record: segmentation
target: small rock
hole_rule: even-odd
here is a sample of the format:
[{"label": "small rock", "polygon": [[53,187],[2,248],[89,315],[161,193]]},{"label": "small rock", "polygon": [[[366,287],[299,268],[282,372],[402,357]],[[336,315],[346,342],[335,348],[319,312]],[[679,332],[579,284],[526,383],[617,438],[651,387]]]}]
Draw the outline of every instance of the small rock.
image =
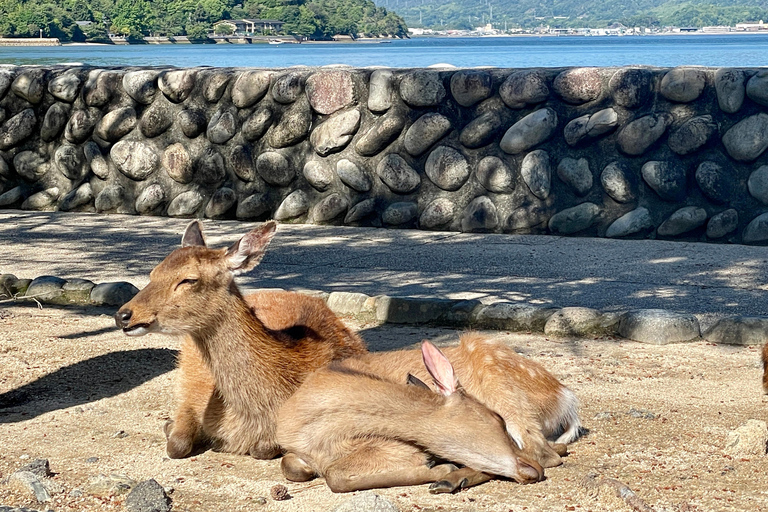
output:
[{"label": "small rock", "polygon": [[163,153],[162,162],[163,167],[171,178],[178,183],[185,184],[191,182],[194,176],[194,169],[192,163],[191,156],[183,144],[179,143],[175,143],[167,147]]},{"label": "small rock", "polygon": [[151,138],[156,137],[166,132],[173,125],[173,117],[171,108],[169,108],[170,104],[167,100],[162,100],[154,103],[146,109],[144,111],[138,124],[140,130],[145,137]]},{"label": "small rock", "polygon": [[601,208],[597,204],[586,202],[573,207],[565,209],[555,214],[549,219],[548,226],[552,233],[566,235],[573,234],[585,230],[592,226],[597,219],[601,212]]},{"label": "small rock", "polygon": [[559,310],[552,315],[547,321],[544,327],[544,333],[548,336],[568,337],[575,336],[590,336],[608,334],[613,333],[613,324],[605,318],[601,312],[595,309],[579,307],[567,307]]},{"label": "small rock", "polygon": [[768,338],[768,319],[761,317],[752,317],[734,316],[720,319],[706,331],[701,335],[704,339],[712,343],[735,345],[763,345]]},{"label": "small rock", "polygon": [[692,206],[687,206],[676,211],[658,227],[657,232],[659,236],[676,236],[693,230],[705,224],[707,217],[707,213],[703,208]]},{"label": "small rock", "polygon": [[706,232],[707,237],[711,239],[721,238],[735,231],[738,226],[738,212],[734,209],[728,209],[713,216],[712,216],[707,225]]},{"label": "small rock", "polygon": [[94,203],[95,207],[98,212],[103,212],[116,211],[124,206],[125,196],[125,190],[119,184],[115,184],[105,187],[96,197]]},{"label": "small rock", "polygon": [[122,84],[123,88],[128,95],[139,103],[146,105],[152,104],[158,89],[157,84],[157,77],[159,72],[155,70],[141,70],[124,73],[122,80]]},{"label": "small rock", "polygon": [[358,109],[354,109],[343,112],[337,113],[329,117],[325,122],[314,128],[310,136],[310,142],[312,146],[319,155],[324,156],[342,149],[350,142],[357,131],[360,124],[361,114]]},{"label": "small rock", "polygon": [[500,223],[498,211],[496,206],[490,198],[486,196],[481,196],[472,200],[466,208],[461,219],[461,231],[466,233],[473,232],[487,232],[495,230]]},{"label": "small rock", "polygon": [[[469,122],[462,130],[459,137],[461,144],[468,148],[479,148],[492,143],[498,134],[504,128],[504,122],[503,118],[500,114],[501,110],[493,110],[489,112],[482,113]],[[487,101],[482,105],[487,105]]]},{"label": "small rock", "polygon": [[632,109],[642,106],[647,100],[651,93],[652,74],[647,70],[638,68],[632,68],[626,67],[620,69],[613,75],[609,81],[609,88],[614,100],[618,105]]},{"label": "small rock", "polygon": [[197,109],[188,108],[182,110],[178,113],[176,118],[179,126],[186,137],[193,139],[205,131],[208,123],[204,112]]},{"label": "small rock", "polygon": [[547,307],[539,307],[531,305],[506,302],[499,302],[483,307],[477,314],[475,323],[478,328],[497,329],[515,331],[524,331],[543,332],[546,322],[558,309]]},{"label": "small rock", "polygon": [[41,503],[48,502],[52,500],[51,494],[43,481],[34,473],[27,471],[18,471],[10,475],[8,481],[8,485],[21,491],[22,492],[34,495],[35,499]]},{"label": "small rock", "polygon": [[307,212],[309,208],[309,200],[306,194],[301,190],[295,190],[286,197],[275,212],[273,216],[274,219],[280,221],[295,218],[300,216]]},{"label": "small rock", "polygon": [[222,187],[215,192],[206,206],[205,213],[205,217],[215,219],[223,218],[227,213],[237,202],[237,196],[235,191],[227,187]]},{"label": "small rock", "polygon": [[181,70],[162,71],[158,77],[158,87],[168,99],[174,103],[182,103],[188,98],[197,82],[197,70],[193,69],[179,69]]},{"label": "small rock", "polygon": [[736,456],[762,456],[766,454],[766,447],[768,443],[768,425],[765,421],[750,419],[744,424],[729,433],[726,440],[725,451],[730,454]]},{"label": "small rock", "polygon": [[90,295],[90,299],[93,304],[109,306],[120,306],[131,300],[139,291],[134,285],[126,282],[109,282],[96,285],[92,290]]},{"label": "small rock", "polygon": [[307,161],[303,168],[303,174],[310,185],[319,191],[324,191],[333,183],[334,177],[333,170],[322,162],[318,161]]},{"label": "small rock", "polygon": [[312,210],[311,218],[313,222],[327,222],[337,217],[346,211],[348,207],[348,203],[347,199],[337,193],[331,193],[316,204]]},{"label": "small rock", "polygon": [[387,110],[392,107],[393,87],[392,81],[393,75],[392,70],[378,69],[371,74],[369,81],[368,108],[374,112],[382,112]]},{"label": "small rock", "polygon": [[372,186],[371,178],[353,162],[347,159],[342,159],[337,162],[336,169],[337,174],[342,182],[354,190],[361,193],[368,192]]},{"label": "small rock", "polygon": [[746,85],[746,95],[754,102],[764,106],[768,106],[768,72],[761,70],[756,73],[755,75],[750,78]]},{"label": "small rock", "polygon": [[295,177],[295,171],[285,157],[281,154],[277,152],[265,152],[258,156],[256,162],[256,169],[261,178],[269,184],[277,186],[285,186],[291,183]]},{"label": "small rock", "polygon": [[697,168],[695,175],[696,182],[706,197],[716,203],[725,203],[730,199],[731,193],[731,181],[726,175],[721,166],[714,162],[710,161],[703,161]]},{"label": "small rock", "polygon": [[126,509],[130,512],[170,512],[171,508],[171,499],[167,495],[162,486],[153,479],[150,479],[136,484],[126,497],[125,502]]},{"label": "small rock", "polygon": [[433,112],[425,114],[415,121],[406,132],[404,142],[404,146],[407,152],[414,156],[418,156],[422,154],[451,130],[451,121],[446,117],[438,113]]},{"label": "small rock", "polygon": [[517,154],[522,153],[547,140],[552,136],[557,126],[558,119],[555,111],[549,108],[542,108],[524,117],[507,130],[500,142],[500,148],[505,152],[509,154]]},{"label": "small rock", "polygon": [[508,107],[517,109],[525,107],[527,105],[540,103],[547,100],[549,96],[549,89],[546,76],[541,70],[524,70],[515,72],[509,75],[502,84],[499,89],[499,94],[502,100]]},{"label": "small rock", "polygon": [[617,135],[617,142],[621,151],[629,155],[637,156],[642,154],[652,146],[664,133],[669,125],[672,121],[672,116],[667,113],[661,113],[659,114],[653,114],[641,117],[632,121],[619,131]]},{"label": "small rock", "polygon": [[41,301],[54,301],[61,297],[63,293],[62,287],[66,282],[65,280],[54,276],[41,276],[34,279],[29,286],[25,295],[27,297],[33,297]]},{"label": "small rock", "polygon": [[157,168],[160,160],[152,148],[142,142],[133,140],[121,140],[113,145],[110,151],[110,157],[120,171],[128,177],[134,180],[139,181],[143,180],[150,176]]},{"label": "small rock", "polygon": [[593,184],[593,177],[589,167],[589,161],[585,158],[581,158],[577,160],[572,158],[563,158],[559,163],[557,169],[557,175],[563,182],[569,185],[578,196],[584,196],[589,192]]},{"label": "small rock", "polygon": [[627,173],[619,162],[610,162],[603,170],[600,177],[602,186],[605,191],[611,198],[620,203],[626,203],[632,201],[635,196],[632,190],[632,186]]},{"label": "small rock", "polygon": [[453,220],[455,207],[453,202],[449,199],[444,197],[439,197],[429,203],[422,213],[419,219],[420,228],[425,229],[434,229],[444,225]]},{"label": "small rock", "polygon": [[38,192],[29,196],[21,205],[22,210],[43,210],[48,209],[54,205],[60,195],[60,191],[58,187],[53,187],[48,189]]},{"label": "small rock", "polygon": [[99,457],[92,456],[85,459],[85,462],[89,464],[91,464],[95,463],[99,461]]},{"label": "small rock", "polygon": [[95,198],[92,189],[91,184],[87,182],[65,195],[59,202],[58,207],[60,211],[71,211],[88,204]]},{"label": "small rock", "polygon": [[209,141],[215,144],[223,144],[230,140],[237,132],[238,127],[234,112],[226,110],[223,111],[219,110],[212,116],[207,128],[206,135]]},{"label": "small rock", "polygon": [[420,70],[407,73],[402,77],[400,84],[400,94],[404,101],[411,106],[416,107],[424,107],[439,105],[447,95],[441,79],[439,73],[434,71]]},{"label": "small rock", "polygon": [[537,197],[542,200],[546,199],[549,195],[551,188],[551,169],[549,155],[545,150],[536,150],[526,154],[521,164],[520,173],[522,178],[532,193]]},{"label": "small rock", "polygon": [[385,224],[392,225],[401,225],[409,223],[417,217],[418,213],[418,209],[416,203],[408,202],[397,202],[389,205],[382,214],[382,220]]},{"label": "small rock", "polygon": [[48,91],[56,98],[71,104],[76,98],[78,94],[81,81],[79,77],[72,72],[65,72],[51,80],[48,84]]},{"label": "small rock", "polygon": [[243,123],[241,127],[241,132],[244,138],[249,141],[253,141],[262,137],[270,127],[272,123],[273,113],[271,109],[267,106],[261,106],[254,111]]},{"label": "small rock", "polygon": [[137,485],[136,481],[124,475],[114,473],[109,475],[100,474],[89,479],[88,483],[83,487],[83,491],[87,493],[98,497],[105,498],[122,495],[128,493],[133,487]]},{"label": "small rock", "polygon": [[622,337],[636,341],[660,345],[672,343],[690,341],[700,337],[700,329],[698,320],[695,316],[674,313],[666,310],[651,309],[629,311],[623,315],[619,323],[618,332]]},{"label": "small rock", "polygon": [[331,512],[400,512],[398,506],[387,498],[376,494],[370,491],[357,493],[347,500],[331,510]]},{"label": "small rock", "polygon": [[50,465],[48,459],[36,459],[31,462],[21,467],[16,471],[26,471],[30,472],[39,477],[43,478],[52,476],[53,474],[50,469]]},{"label": "small rock", "polygon": [[764,204],[768,204],[768,165],[763,165],[751,173],[748,179],[747,184],[750,195],[759,201]]},{"label": "small rock", "polygon": [[652,420],[657,418],[656,414],[650,411],[643,409],[630,408],[630,409],[627,413],[627,415],[634,418]]},{"label": "small rock", "polygon": [[742,106],[745,96],[745,88],[746,76],[742,70],[730,68],[721,68],[716,71],[714,76],[715,88],[720,109],[725,113],[732,114],[738,111]]},{"label": "small rock", "polygon": [[688,67],[676,67],[666,73],[661,82],[660,88],[660,92],[663,96],[672,101],[684,103],[693,101],[699,97],[703,91],[706,84],[707,75],[704,69]]},{"label": "small rock", "polygon": [[713,120],[711,115],[695,116],[684,123],[676,130],[669,135],[668,144],[672,151],[680,155],[686,155],[692,153],[705,146],[717,131],[717,125]]},{"label": "small rock", "polygon": [[602,90],[602,80],[598,68],[572,68],[558,74],[553,83],[553,89],[567,102],[577,104],[585,103],[598,98]]},{"label": "small rock", "polygon": [[341,109],[352,105],[356,100],[356,95],[352,75],[349,71],[341,70],[335,70],[324,72],[317,72],[311,75],[306,82],[306,92],[311,106],[316,112],[326,115],[331,114]]},{"label": "small rock", "polygon": [[[268,90],[270,82],[271,72],[265,71],[247,71],[239,74],[233,83],[231,90],[232,103],[239,108],[246,108],[251,106],[265,96]],[[222,83],[226,86],[228,78],[225,74],[216,80],[219,84],[218,88],[222,88],[222,92],[216,94],[220,95],[223,91]],[[219,101],[214,99],[208,101]]]},{"label": "small rock", "polygon": [[765,213],[758,216],[751,221],[744,230],[742,234],[742,243],[747,244],[756,244],[768,241],[768,213]]},{"label": "small rock", "polygon": [[644,207],[639,207],[623,215],[610,224],[606,231],[605,236],[609,238],[619,238],[651,230],[654,226],[649,210]]},{"label": "small rock", "polygon": [[464,107],[469,107],[489,97],[492,91],[492,78],[490,74],[484,71],[476,70],[462,70],[453,74],[450,81],[450,89],[453,96],[459,104]]},{"label": "small rock", "polygon": [[258,218],[268,212],[271,207],[268,201],[266,194],[258,193],[257,194],[253,194],[238,202],[236,210],[236,218],[242,220]]},{"label": "small rock", "polygon": [[168,206],[167,215],[171,217],[191,217],[196,215],[205,202],[205,198],[198,190],[189,190],[179,194],[171,200]]},{"label": "small rock", "polygon": [[272,88],[272,96],[277,103],[288,104],[293,103],[302,95],[304,84],[304,77],[302,73],[296,72],[289,72],[279,76],[275,79]]},{"label": "small rock", "polygon": [[12,117],[0,126],[0,150],[7,150],[17,145],[28,137],[33,134],[37,119],[33,109],[29,108],[22,111],[18,114]]},{"label": "small rock", "polygon": [[514,173],[504,161],[497,157],[493,156],[487,156],[478,163],[475,177],[480,184],[490,192],[505,194],[510,193],[515,189]]},{"label": "small rock", "polygon": [[469,164],[463,154],[454,148],[446,146],[439,146],[430,153],[425,164],[425,173],[433,183],[442,189],[448,191],[455,191],[462,187],[467,180],[471,172]]},{"label": "small rock", "polygon": [[380,152],[397,138],[401,133],[405,125],[406,117],[397,109],[392,109],[375,121],[373,125],[355,144],[355,148],[358,153],[363,156],[372,156]]},{"label": "small rock", "polygon": [[669,201],[678,202],[684,200],[686,196],[686,171],[684,167],[676,162],[664,161],[648,161],[641,167],[641,174],[646,183],[663,199]]},{"label": "small rock", "polygon": [[417,172],[401,157],[395,153],[391,153],[382,159],[376,169],[376,173],[382,181],[394,192],[400,194],[408,194],[413,192],[421,185],[421,178]]},{"label": "small rock", "polygon": [[312,124],[312,113],[305,96],[303,96],[294,103],[283,113],[278,122],[273,125],[267,135],[267,139],[270,145],[274,148],[282,148],[292,146],[297,144],[306,138],[310,131]]},{"label": "small rock", "polygon": [[376,209],[376,199],[370,198],[359,202],[350,208],[344,219],[344,224],[349,224],[356,223],[374,213]]},{"label": "small rock", "polygon": [[755,160],[768,148],[768,114],[762,112],[743,119],[730,128],[722,137],[722,141],[729,155],[733,158],[739,161],[748,162]]}]

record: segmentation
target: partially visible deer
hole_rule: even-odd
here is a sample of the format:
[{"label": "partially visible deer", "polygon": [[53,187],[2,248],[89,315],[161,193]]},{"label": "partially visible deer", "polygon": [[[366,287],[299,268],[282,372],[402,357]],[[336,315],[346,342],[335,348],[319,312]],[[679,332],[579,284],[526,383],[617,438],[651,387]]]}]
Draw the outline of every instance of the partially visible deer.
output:
[{"label": "partially visible deer", "polygon": [[[336,363],[311,375],[293,396],[279,410],[277,433],[279,443],[288,453],[282,460],[283,471],[288,480],[307,481],[316,475],[323,476],[333,492],[347,492],[373,488],[412,485],[434,482],[432,492],[447,492],[488,480],[491,475],[501,475],[523,483],[537,482],[543,478],[543,470],[536,462],[524,460],[508,434],[501,417],[462,391],[448,359],[431,342],[423,341],[422,352],[425,370],[431,375],[439,391],[435,393],[425,385],[408,386],[368,373],[353,370]],[[448,462],[429,467],[433,455],[468,467],[460,469]]]},{"label": "partially visible deer", "polygon": [[763,386],[764,394],[768,394],[768,342],[763,347],[762,351],[762,355],[763,369],[764,370],[763,377]]}]

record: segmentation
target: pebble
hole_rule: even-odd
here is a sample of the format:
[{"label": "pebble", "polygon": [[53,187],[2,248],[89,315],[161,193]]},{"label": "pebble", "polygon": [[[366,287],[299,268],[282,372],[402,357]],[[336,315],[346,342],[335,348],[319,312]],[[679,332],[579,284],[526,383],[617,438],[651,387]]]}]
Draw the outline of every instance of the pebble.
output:
[{"label": "pebble", "polygon": [[768,424],[762,420],[749,419],[746,423],[729,432],[725,444],[725,452],[734,456],[762,456],[766,454],[766,447],[768,444]]},{"label": "pebble", "polygon": [[56,98],[71,104],[76,99],[80,89],[81,81],[79,77],[73,72],[66,71],[51,80],[48,84],[48,91]]},{"label": "pebble", "polygon": [[671,133],[668,139],[668,144],[671,150],[680,155],[688,155],[704,147],[717,132],[717,125],[710,114],[701,116],[696,116],[686,121],[677,129]]},{"label": "pebble", "polygon": [[[263,98],[268,91],[270,80],[272,73],[268,71],[246,71],[237,75],[232,84],[231,91],[231,96],[233,105],[239,108],[246,108],[251,106]],[[211,102],[219,101],[215,96],[221,96],[226,85],[230,78],[225,75],[214,75],[215,78],[210,79],[208,86],[210,91],[207,95],[206,99]]]},{"label": "pebble", "polygon": [[412,221],[418,216],[418,209],[416,203],[408,202],[395,202],[386,207],[382,214],[382,220],[385,224],[399,226],[410,223]]},{"label": "pebble", "polygon": [[168,496],[162,486],[153,479],[148,479],[137,484],[132,488],[126,497],[125,502],[125,508],[130,512],[170,512],[172,505],[172,500]]},{"label": "pebble", "polygon": [[711,161],[705,161],[700,163],[695,172],[695,178],[699,187],[707,198],[716,203],[725,203],[730,199],[732,189],[731,182],[720,165]]},{"label": "pebble", "polygon": [[672,123],[672,118],[671,114],[665,113],[658,113],[640,117],[632,121],[619,131],[617,135],[617,143],[622,152],[634,156],[643,154],[664,134],[667,128]]},{"label": "pebble", "polygon": [[762,112],[743,119],[726,131],[722,138],[722,142],[730,156],[736,160],[744,162],[750,162],[756,159],[768,149],[768,114]]},{"label": "pebble", "polygon": [[600,95],[602,91],[602,80],[599,68],[572,68],[558,74],[553,83],[553,90],[567,102],[575,104],[582,104],[597,99]]},{"label": "pebble", "polygon": [[675,162],[663,161],[648,161],[641,167],[641,174],[644,180],[652,190],[653,189],[663,200],[675,202],[684,200],[687,194],[686,185],[686,171],[684,167]]},{"label": "pebble", "polygon": [[402,112],[396,109],[392,109],[379,118],[375,120],[373,124],[355,144],[355,148],[358,153],[363,156],[372,156],[377,154],[396,139],[402,133],[406,119]]},{"label": "pebble", "polygon": [[360,126],[360,112],[354,109],[332,115],[324,122],[313,129],[310,138],[310,142],[318,155],[324,156],[342,149],[350,142]]},{"label": "pebble", "polygon": [[309,208],[309,201],[305,192],[301,190],[297,190],[290,193],[282,202],[275,212],[273,216],[275,220],[281,221],[298,217],[307,212]]},{"label": "pebble", "polygon": [[406,73],[401,79],[399,89],[402,99],[408,104],[414,107],[425,107],[437,105],[441,103],[447,94],[439,73],[435,71],[421,70]]},{"label": "pebble", "polygon": [[493,156],[486,156],[478,164],[475,173],[475,177],[480,184],[486,189],[491,192],[503,194],[511,193],[516,187],[515,176],[511,168],[500,158]]},{"label": "pebble", "polygon": [[438,197],[429,203],[422,213],[419,219],[420,227],[424,229],[436,229],[451,222],[454,216],[455,206],[451,200],[445,197]]},{"label": "pebble", "polygon": [[616,104],[620,106],[632,109],[638,108],[646,103],[651,95],[652,79],[651,73],[647,70],[640,68],[625,67],[616,71],[610,79],[608,84],[609,90]]}]

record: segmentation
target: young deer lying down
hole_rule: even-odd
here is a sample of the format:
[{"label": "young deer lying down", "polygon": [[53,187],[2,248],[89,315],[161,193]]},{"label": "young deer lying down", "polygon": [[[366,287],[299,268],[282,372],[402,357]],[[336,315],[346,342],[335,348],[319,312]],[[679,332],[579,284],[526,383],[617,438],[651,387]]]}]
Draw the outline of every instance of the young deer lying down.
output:
[{"label": "young deer lying down", "polygon": [[[423,363],[441,393],[435,393],[425,385],[409,386],[366,373],[352,370],[336,363],[311,375],[293,396],[286,401],[278,412],[277,442],[289,453],[282,460],[283,472],[289,480],[306,481],[317,475],[324,476],[329,487],[336,493],[383,487],[414,485],[433,482],[432,491],[447,492],[488,480],[491,475],[501,475],[527,484],[543,479],[543,471],[537,463],[523,459],[507,432],[501,417],[461,390],[450,362],[434,345],[426,341],[422,345]],[[428,466],[433,456],[467,466],[462,470],[449,463]]]}]

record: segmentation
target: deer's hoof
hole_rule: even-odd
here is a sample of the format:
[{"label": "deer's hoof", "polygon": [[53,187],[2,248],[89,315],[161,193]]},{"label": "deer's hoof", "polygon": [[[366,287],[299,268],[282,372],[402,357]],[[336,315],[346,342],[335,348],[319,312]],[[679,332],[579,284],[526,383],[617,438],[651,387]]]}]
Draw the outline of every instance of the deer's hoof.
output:
[{"label": "deer's hoof", "polygon": [[429,487],[429,492],[433,494],[452,493],[465,487],[469,484],[467,478],[463,478],[457,482],[453,482],[447,479],[442,480],[432,483]]}]

